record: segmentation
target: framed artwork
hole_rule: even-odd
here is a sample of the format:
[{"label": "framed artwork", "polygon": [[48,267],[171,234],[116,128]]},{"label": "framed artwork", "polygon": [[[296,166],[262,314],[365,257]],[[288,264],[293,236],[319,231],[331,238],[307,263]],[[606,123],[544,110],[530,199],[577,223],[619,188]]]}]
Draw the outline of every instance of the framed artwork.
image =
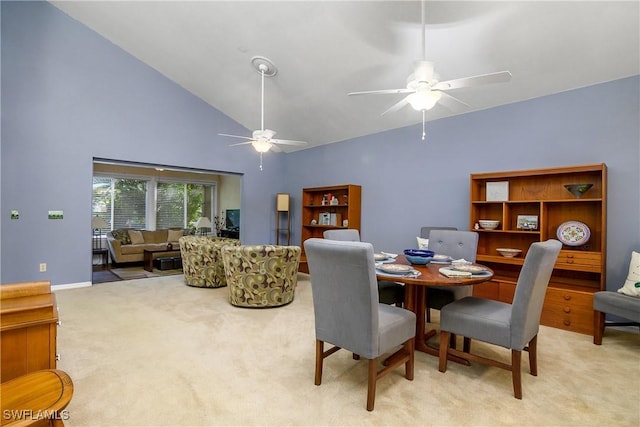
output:
[{"label": "framed artwork", "polygon": [[509,181],[503,181],[499,182],[486,182],[486,201],[508,201],[509,191]]},{"label": "framed artwork", "polygon": [[524,230],[538,230],[538,215],[517,215],[517,229]]},{"label": "framed artwork", "polygon": [[320,225],[330,225],[331,217],[329,212],[323,212],[319,214],[319,218],[318,223]]},{"label": "framed artwork", "polygon": [[48,211],[48,219],[56,220],[60,219],[59,220],[63,219],[63,211],[61,210],[50,210],[52,211]]}]

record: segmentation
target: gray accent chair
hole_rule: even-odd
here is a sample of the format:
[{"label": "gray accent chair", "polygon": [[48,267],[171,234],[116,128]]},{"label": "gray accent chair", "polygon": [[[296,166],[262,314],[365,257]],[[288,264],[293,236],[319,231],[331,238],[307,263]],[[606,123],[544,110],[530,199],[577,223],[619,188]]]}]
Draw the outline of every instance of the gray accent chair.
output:
[{"label": "gray accent chair", "polygon": [[[414,372],[414,351],[416,320],[415,313],[402,308],[379,303],[373,247],[370,243],[311,238],[304,241],[304,246],[309,268],[313,299],[315,322],[316,350],[315,367],[315,385],[321,384],[324,359],[342,348],[352,352],[356,360],[362,357],[368,359],[368,377],[367,410],[371,412],[374,408],[376,381],[404,363],[406,379],[413,380]],[[378,371],[379,358],[393,350],[397,350],[387,361],[383,368]],[[324,350],[324,342],[334,345],[328,351]]]},{"label": "gray accent chair", "polygon": [[[601,345],[605,326],[640,326],[640,298],[611,291],[599,291],[594,294],[594,334],[593,343],[597,345]],[[611,314],[631,321],[629,322],[605,321],[605,313]]]},{"label": "gray accent chair", "polygon": [[[405,290],[402,284],[390,281],[380,280],[378,284],[379,301],[386,304],[399,306],[403,306],[404,302],[404,294]],[[340,241],[353,241],[357,242],[361,241],[359,231],[356,229],[331,229],[323,232],[323,237],[326,239]]]},{"label": "gray accent chair", "polygon": [[[518,399],[522,399],[521,367],[521,351],[528,350],[531,375],[537,376],[537,338],[542,308],[547,287],[562,244],[556,240],[551,239],[544,242],[533,243],[527,253],[519,275],[512,304],[475,297],[467,297],[444,306],[440,314],[440,326],[441,330],[439,360],[439,371],[445,373],[447,365],[447,354],[512,371],[514,396]],[[470,353],[471,338],[477,340],[511,349],[511,363],[509,364]],[[469,347],[469,353],[449,348],[450,334],[462,335],[465,340],[465,347]]]}]

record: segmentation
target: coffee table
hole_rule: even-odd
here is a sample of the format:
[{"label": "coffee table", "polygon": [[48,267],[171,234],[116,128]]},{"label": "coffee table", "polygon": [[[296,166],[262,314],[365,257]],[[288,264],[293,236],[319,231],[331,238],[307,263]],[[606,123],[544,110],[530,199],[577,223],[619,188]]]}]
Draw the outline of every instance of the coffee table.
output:
[{"label": "coffee table", "polygon": [[168,256],[166,257],[175,256],[180,256],[181,254],[180,249],[170,249],[172,250],[166,249],[144,249],[144,260],[143,262],[144,270],[151,272],[153,271],[153,260],[162,256]]}]

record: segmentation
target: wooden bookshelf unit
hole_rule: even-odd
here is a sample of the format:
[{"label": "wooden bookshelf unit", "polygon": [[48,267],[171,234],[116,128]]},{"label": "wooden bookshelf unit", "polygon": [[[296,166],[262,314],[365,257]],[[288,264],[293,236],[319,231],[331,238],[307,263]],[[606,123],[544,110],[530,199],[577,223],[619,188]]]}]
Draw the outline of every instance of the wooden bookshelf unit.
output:
[{"label": "wooden bookshelf unit", "polygon": [[[304,241],[310,238],[322,238],[326,229],[347,228],[360,230],[361,224],[361,186],[350,184],[320,187],[302,189],[302,209],[301,242],[302,250],[299,271],[308,273],[308,267],[304,250]],[[335,197],[335,202],[331,203],[332,197]]]},{"label": "wooden bookshelf unit", "polygon": [[0,378],[3,383],[14,378],[36,371],[46,369],[56,369],[57,359],[56,349],[58,314],[55,296],[50,289],[50,281],[39,281],[0,285],[0,345],[1,363]]},{"label": "wooden bookshelf unit", "polygon": [[[474,229],[480,219],[498,220],[501,224],[495,229],[476,229],[479,234],[477,261],[492,268],[496,274],[489,284],[474,287],[474,294],[511,303],[515,289],[515,285],[527,251],[532,243],[557,238],[557,229],[571,221],[587,225],[590,235],[589,240],[564,242],[553,272],[546,295],[541,320],[544,325],[586,334],[593,334],[593,293],[605,289],[606,265],[607,168],[604,163],[543,169],[471,174],[470,228]],[[593,184],[580,198],[575,196],[565,188],[565,184],[578,184],[583,183]],[[521,254],[512,258],[505,258],[497,252],[496,248],[511,248],[523,250]]]}]

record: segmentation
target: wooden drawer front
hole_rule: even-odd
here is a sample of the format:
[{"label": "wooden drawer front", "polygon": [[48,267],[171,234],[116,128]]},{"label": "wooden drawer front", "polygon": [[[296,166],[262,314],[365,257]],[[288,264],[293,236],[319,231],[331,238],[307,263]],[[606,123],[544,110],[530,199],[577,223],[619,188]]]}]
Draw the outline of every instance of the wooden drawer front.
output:
[{"label": "wooden drawer front", "polygon": [[574,269],[586,271],[600,272],[601,266],[601,253],[595,252],[568,251],[564,250],[559,252],[560,253],[556,262],[556,267],[566,269]]},{"label": "wooden drawer front", "polygon": [[0,332],[1,360],[0,380],[4,382],[30,372],[46,369],[55,369],[57,364],[56,359],[56,342],[57,328],[55,323],[51,323]]},{"label": "wooden drawer front", "polygon": [[473,296],[481,298],[491,299],[494,300],[498,300],[499,290],[499,282],[493,281],[486,282],[473,286]]},{"label": "wooden drawer front", "polygon": [[499,289],[499,296],[498,300],[507,303],[511,304],[513,302],[513,298],[515,293],[516,285],[515,283],[505,282],[501,282]]},{"label": "wooden drawer front", "polygon": [[593,293],[566,290],[553,288],[548,288],[546,295],[541,320],[542,325],[549,326],[572,331],[591,335],[593,332],[593,322],[594,318],[593,309]]}]

